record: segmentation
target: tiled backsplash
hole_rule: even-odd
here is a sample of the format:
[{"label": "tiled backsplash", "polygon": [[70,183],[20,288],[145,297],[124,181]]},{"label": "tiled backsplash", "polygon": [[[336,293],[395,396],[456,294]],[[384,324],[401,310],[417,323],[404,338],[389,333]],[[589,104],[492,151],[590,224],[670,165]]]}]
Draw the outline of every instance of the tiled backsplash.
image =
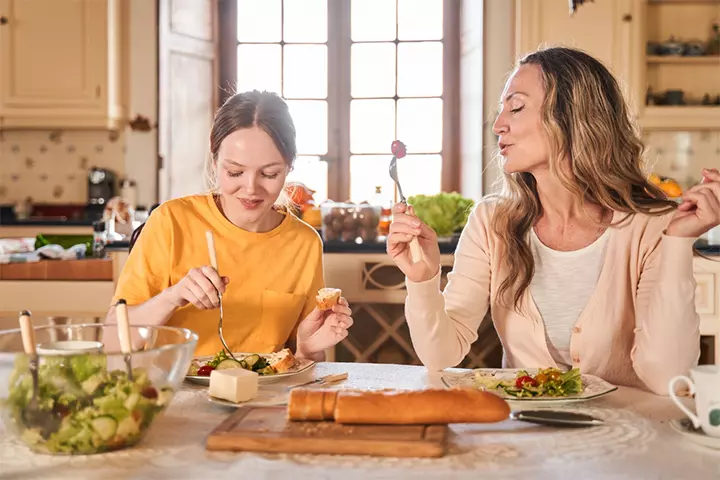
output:
[{"label": "tiled backsplash", "polygon": [[645,140],[648,146],[648,157],[653,165],[652,171],[658,175],[674,178],[684,188],[691,186],[701,180],[700,172],[702,168],[720,168],[720,131],[673,132],[655,131],[648,134]]},{"label": "tiled backsplash", "polygon": [[125,143],[123,134],[113,132],[68,130],[69,131],[12,131],[0,132],[0,204],[12,204],[29,196],[34,203],[78,203],[83,204],[87,202],[87,171],[94,166],[111,170],[121,178],[124,172],[125,158]]}]

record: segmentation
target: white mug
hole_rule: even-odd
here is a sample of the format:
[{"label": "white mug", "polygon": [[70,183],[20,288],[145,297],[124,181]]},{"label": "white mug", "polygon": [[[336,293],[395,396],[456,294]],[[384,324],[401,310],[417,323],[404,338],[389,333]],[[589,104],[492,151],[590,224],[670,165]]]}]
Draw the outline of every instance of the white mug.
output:
[{"label": "white mug", "polygon": [[[709,436],[720,438],[720,365],[700,365],[691,369],[691,379],[685,376],[677,376],[669,381],[669,393],[671,398],[675,403],[691,420],[695,428],[702,428],[703,432]],[[675,393],[676,384],[683,381],[689,388],[689,393],[695,395],[696,414],[694,414],[680,402]]]}]

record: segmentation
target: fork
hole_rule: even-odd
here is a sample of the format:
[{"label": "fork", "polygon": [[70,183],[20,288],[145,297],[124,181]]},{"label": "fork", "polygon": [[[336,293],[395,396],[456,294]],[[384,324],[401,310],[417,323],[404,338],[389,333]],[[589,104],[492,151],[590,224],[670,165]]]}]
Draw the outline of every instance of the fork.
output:
[{"label": "fork", "polygon": [[[389,173],[395,184],[399,193],[401,202],[407,205],[407,200],[402,191],[399,181],[397,169],[397,159],[405,156],[405,145],[397,139],[391,147],[393,151],[393,156],[390,163],[389,169]],[[422,259],[422,252],[417,237],[413,236],[409,243],[412,264],[419,263]]]},{"label": "fork", "polygon": [[[218,290],[220,316],[218,326],[218,332],[220,340],[226,352],[233,360],[238,361],[238,359],[233,355],[224,338],[222,329],[223,321],[223,294]],[[212,230],[207,230],[206,233],[206,237],[211,266],[219,273],[213,234]]]}]

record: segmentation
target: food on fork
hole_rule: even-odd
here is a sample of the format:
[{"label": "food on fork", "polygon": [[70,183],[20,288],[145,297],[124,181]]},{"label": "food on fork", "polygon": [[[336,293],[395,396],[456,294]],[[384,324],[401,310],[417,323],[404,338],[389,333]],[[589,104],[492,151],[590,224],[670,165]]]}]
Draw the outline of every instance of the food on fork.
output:
[{"label": "food on fork", "polygon": [[326,310],[331,308],[338,303],[342,293],[342,290],[337,288],[322,288],[318,291],[318,295],[316,297],[318,308],[322,310]]},{"label": "food on fork", "polygon": [[332,421],[345,424],[392,424],[399,425],[422,424],[485,423],[499,422],[507,419],[510,413],[510,408],[506,401],[495,394],[471,388],[431,389],[412,391],[380,391],[324,390],[299,388],[291,390],[288,406],[288,419],[295,421]]},{"label": "food on fork", "polygon": [[234,403],[246,402],[256,397],[258,392],[259,377],[258,373],[241,368],[227,370],[213,370],[210,375],[209,395],[216,398],[227,400]]}]

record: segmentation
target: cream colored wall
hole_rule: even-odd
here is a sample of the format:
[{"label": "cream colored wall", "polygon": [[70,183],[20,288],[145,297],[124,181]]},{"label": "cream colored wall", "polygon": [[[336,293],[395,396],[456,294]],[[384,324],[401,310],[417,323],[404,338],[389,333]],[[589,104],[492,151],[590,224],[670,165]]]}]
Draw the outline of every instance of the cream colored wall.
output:
[{"label": "cream colored wall", "polygon": [[[87,170],[93,166],[111,169],[121,177],[127,175],[138,182],[138,204],[149,206],[156,201],[157,155],[156,129],[149,132],[136,132],[128,128],[123,132],[112,134],[106,131],[80,130],[55,131],[35,130],[0,132],[0,204],[11,204],[29,196],[37,203],[87,203]],[[157,121],[157,19],[155,2],[147,0],[130,0],[130,17],[126,41],[128,60],[127,73],[129,114],[132,119],[137,114],[149,117],[153,126]]]}]

